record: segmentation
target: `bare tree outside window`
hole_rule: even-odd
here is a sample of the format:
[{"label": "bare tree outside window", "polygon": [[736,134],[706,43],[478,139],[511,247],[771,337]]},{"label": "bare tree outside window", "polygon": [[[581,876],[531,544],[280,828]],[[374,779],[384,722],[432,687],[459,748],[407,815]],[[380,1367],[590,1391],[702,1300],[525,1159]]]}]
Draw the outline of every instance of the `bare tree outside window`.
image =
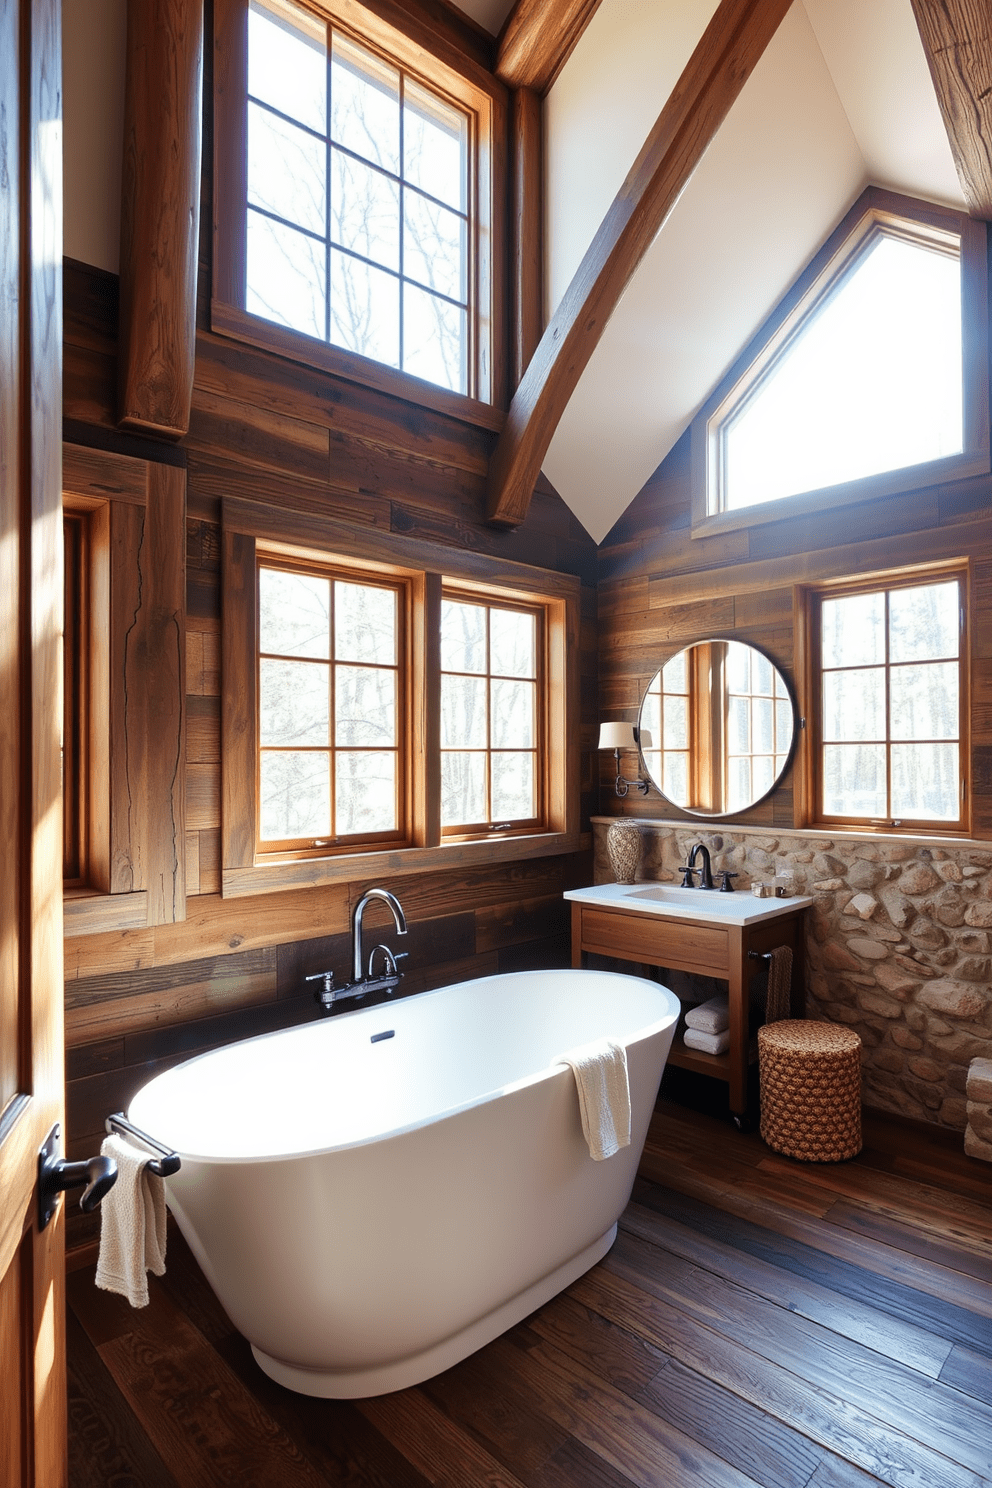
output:
[{"label": "bare tree outside window", "polygon": [[399,669],[399,591],[393,587],[353,582],[339,577],[260,566],[259,570],[259,839],[270,849],[274,844],[315,845],[318,841],[395,832],[399,827],[400,684]]},{"label": "bare tree outside window", "polygon": [[248,86],[246,307],[250,312],[459,392],[469,391],[469,115],[357,42],[284,0],[250,0],[248,36]]},{"label": "bare tree outside window", "polygon": [[442,826],[447,829],[532,821],[538,815],[537,780],[539,660],[538,621],[535,613],[479,602],[446,598],[442,603],[441,632],[441,730]]},{"label": "bare tree outside window", "polygon": [[961,814],[960,766],[961,692],[961,581],[955,577],[949,581],[891,588],[820,600],[821,713],[823,814],[880,820],[956,822]]}]

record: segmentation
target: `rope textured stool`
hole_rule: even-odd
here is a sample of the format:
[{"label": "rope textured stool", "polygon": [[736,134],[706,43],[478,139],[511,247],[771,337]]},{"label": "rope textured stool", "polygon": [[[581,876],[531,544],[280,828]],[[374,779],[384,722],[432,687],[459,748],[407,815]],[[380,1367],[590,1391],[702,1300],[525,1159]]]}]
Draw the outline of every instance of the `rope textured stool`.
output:
[{"label": "rope textured stool", "polygon": [[851,1158],[861,1150],[861,1039],[853,1030],[823,1021],[785,1020],[760,1027],[758,1034],[761,1100],[761,1137],[772,1149],[804,1161],[833,1162]]}]

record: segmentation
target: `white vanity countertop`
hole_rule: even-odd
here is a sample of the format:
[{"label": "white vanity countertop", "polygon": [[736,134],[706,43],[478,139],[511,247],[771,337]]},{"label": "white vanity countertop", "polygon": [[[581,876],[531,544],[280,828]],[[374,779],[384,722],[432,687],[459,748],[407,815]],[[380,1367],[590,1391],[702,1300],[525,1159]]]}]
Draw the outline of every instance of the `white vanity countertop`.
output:
[{"label": "white vanity countertop", "polygon": [[628,911],[669,918],[699,920],[743,926],[756,924],[811,906],[814,900],[808,896],[772,897],[757,897],[748,890],[729,892],[682,888],[674,885],[651,882],[638,882],[631,885],[611,883],[568,891],[563,895],[567,900],[598,907]]}]

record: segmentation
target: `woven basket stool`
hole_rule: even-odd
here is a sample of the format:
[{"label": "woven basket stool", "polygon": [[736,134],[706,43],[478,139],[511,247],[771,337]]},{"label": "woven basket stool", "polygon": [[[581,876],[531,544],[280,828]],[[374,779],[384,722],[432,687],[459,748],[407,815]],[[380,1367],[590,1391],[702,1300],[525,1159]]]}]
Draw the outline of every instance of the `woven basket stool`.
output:
[{"label": "woven basket stool", "polygon": [[758,1032],[760,1080],[761,1137],[772,1149],[804,1161],[831,1162],[852,1158],[861,1150],[861,1039],[855,1031],[831,1023],[789,1019],[762,1026]]}]

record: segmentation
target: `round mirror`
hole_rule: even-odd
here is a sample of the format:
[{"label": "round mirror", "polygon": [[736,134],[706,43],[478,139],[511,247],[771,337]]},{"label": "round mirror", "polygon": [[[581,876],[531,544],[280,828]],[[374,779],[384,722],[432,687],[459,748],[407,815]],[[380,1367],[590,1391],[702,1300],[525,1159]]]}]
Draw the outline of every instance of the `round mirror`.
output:
[{"label": "round mirror", "polygon": [[655,787],[674,805],[696,816],[725,816],[753,807],[771,791],[789,764],[795,738],[795,708],[785,679],[767,656],[754,647],[735,640],[709,639],[689,646],[670,659],[655,675],[644,694],[639,715],[639,741],[645,767]]}]

